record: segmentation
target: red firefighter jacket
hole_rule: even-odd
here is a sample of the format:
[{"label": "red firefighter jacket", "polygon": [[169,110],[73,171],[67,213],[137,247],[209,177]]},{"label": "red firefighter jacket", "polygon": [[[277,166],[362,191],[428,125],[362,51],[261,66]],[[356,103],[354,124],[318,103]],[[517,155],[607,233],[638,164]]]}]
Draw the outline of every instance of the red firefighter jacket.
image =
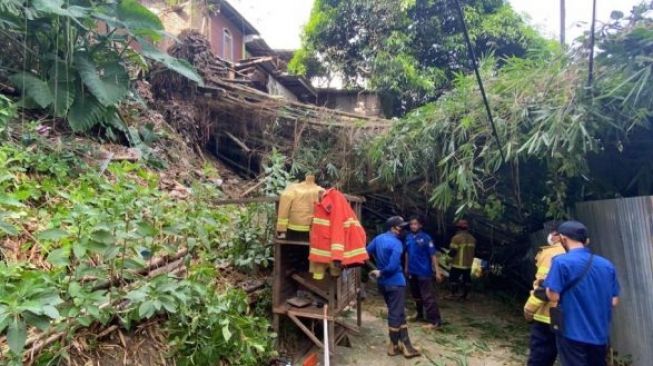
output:
[{"label": "red firefighter jacket", "polygon": [[314,216],[310,234],[310,248],[309,261],[319,263],[329,263],[340,260],[343,266],[347,266],[364,263],[369,258],[365,247],[366,241],[366,234],[357,217],[346,198],[339,190],[331,188],[324,193],[321,201],[315,204]]}]

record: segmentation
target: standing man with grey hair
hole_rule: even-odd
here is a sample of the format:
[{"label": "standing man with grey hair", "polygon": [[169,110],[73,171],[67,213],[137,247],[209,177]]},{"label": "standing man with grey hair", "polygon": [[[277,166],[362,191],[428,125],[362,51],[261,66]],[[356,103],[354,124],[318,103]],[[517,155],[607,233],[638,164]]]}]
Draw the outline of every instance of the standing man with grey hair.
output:
[{"label": "standing man with grey hair", "polygon": [[592,253],[586,246],[589,242],[588,231],[585,225],[577,221],[565,221],[557,227],[561,243],[566,252],[553,258],[551,268],[543,284],[549,300],[558,306],[551,309],[551,325],[556,331],[557,347],[562,366],[605,366],[612,313],[612,308],[618,304],[620,290],[614,266],[609,260]]}]

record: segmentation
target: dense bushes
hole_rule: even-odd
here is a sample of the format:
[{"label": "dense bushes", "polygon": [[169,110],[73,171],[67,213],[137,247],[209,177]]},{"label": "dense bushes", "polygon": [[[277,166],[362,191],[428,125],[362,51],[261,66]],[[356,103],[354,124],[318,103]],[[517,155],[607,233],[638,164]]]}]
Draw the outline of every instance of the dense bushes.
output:
[{"label": "dense bushes", "polygon": [[[138,163],[118,162],[108,164],[106,171],[87,163],[71,151],[85,151],[84,147],[68,141],[65,149],[60,150],[38,137],[38,133],[28,130],[21,133],[34,137],[25,141],[28,145],[6,142],[0,146],[0,240],[4,260],[0,267],[0,331],[6,332],[14,364],[21,364],[28,330],[34,328],[69,334],[89,325],[114,323],[128,329],[142,320],[158,316],[169,316],[171,344],[176,351],[170,358],[227,360],[233,364],[257,365],[271,353],[267,321],[250,314],[244,293],[223,287],[216,288],[217,266],[225,263],[240,264],[260,249],[265,253],[263,229],[242,224],[238,233],[231,229],[248,215],[248,210],[231,207],[215,208],[210,203],[212,199],[221,197],[222,193],[207,182],[198,181],[188,197],[180,200],[159,188],[159,176]],[[164,273],[148,278],[136,273],[147,267],[153,259],[176,254],[182,247],[190,250],[183,261],[188,271],[187,278]],[[241,235],[248,235],[248,245],[224,248],[224,244],[238,241]],[[269,256],[265,261],[248,264],[250,271],[268,265]],[[105,280],[116,278],[109,285]],[[260,226],[268,228],[267,220]]]}]

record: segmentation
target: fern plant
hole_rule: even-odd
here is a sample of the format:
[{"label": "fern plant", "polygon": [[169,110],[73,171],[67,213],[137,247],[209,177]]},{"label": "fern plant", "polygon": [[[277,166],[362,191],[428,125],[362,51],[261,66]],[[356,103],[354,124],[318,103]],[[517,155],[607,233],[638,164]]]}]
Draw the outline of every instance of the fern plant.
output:
[{"label": "fern plant", "polygon": [[18,51],[18,58],[11,54],[12,59],[0,56],[1,63],[14,71],[8,78],[22,93],[21,107],[47,110],[52,116],[67,119],[73,131],[83,132],[100,125],[129,134],[118,112],[118,104],[130,95],[130,60],[145,58],[162,64],[201,85],[202,79],[187,62],[176,59],[156,49],[151,43],[162,39],[164,28],[158,17],[135,0],[120,0],[99,2],[87,0],[11,0],[0,5],[0,29],[7,28],[3,36],[11,48]]}]

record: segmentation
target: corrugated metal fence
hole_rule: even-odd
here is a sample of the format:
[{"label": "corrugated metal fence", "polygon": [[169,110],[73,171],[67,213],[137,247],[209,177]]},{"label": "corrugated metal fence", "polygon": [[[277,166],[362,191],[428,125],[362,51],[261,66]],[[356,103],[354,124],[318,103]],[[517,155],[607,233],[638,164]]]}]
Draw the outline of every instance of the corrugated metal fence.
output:
[{"label": "corrugated metal fence", "polygon": [[607,200],[578,203],[576,207],[576,218],[587,225],[590,233],[592,250],[612,261],[616,267],[621,287],[621,302],[614,314],[611,342],[620,355],[631,355],[635,365],[653,365],[653,197],[636,197],[634,198]]}]

